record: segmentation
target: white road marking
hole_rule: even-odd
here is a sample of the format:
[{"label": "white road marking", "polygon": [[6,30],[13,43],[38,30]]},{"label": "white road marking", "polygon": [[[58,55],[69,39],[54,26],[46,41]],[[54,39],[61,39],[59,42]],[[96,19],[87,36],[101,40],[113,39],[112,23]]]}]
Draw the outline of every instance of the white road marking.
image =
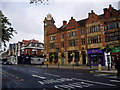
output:
[{"label": "white road marking", "polygon": [[116,80],[111,80],[109,81],[115,82],[119,82],[120,84],[120,81]]},{"label": "white road marking", "polygon": [[53,86],[56,88],[62,90],[70,89],[71,90],[73,87],[73,89],[80,88],[88,87],[95,86],[93,84],[82,82],[78,82],[74,83],[64,84]]},{"label": "white road marking", "polygon": [[48,75],[58,77],[59,77],[61,76],[53,74],[47,73],[44,74]]},{"label": "white road marking", "polygon": [[112,76],[108,78],[116,79],[119,77],[116,76]]},{"label": "white road marking", "polygon": [[30,72],[39,73],[37,71],[29,70]]},{"label": "white road marking", "polygon": [[31,75],[34,77],[41,78],[42,79],[46,79],[46,77],[44,77],[36,75]]},{"label": "white road marking", "polygon": [[44,83],[40,81],[37,81],[41,84],[44,85]]},{"label": "white road marking", "polygon": [[108,76],[108,74],[96,74],[98,75],[93,75],[96,76],[100,77],[103,76]]},{"label": "white road marking", "polygon": [[47,84],[59,83],[72,81],[72,79],[66,78],[60,78],[56,79],[52,79],[40,81],[37,81],[42,84],[42,85]]},{"label": "white road marking", "polygon": [[116,86],[116,85],[105,83],[92,81],[80,79],[75,78],[71,78],[75,80],[83,81],[91,83],[99,84],[109,86]]}]

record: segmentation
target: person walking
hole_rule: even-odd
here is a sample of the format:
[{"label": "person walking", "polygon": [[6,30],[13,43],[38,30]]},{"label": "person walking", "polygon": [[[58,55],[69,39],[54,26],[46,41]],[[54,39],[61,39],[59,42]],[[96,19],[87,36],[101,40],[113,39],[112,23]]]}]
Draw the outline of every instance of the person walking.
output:
[{"label": "person walking", "polygon": [[116,60],[118,61],[115,61],[115,67],[117,70],[117,77],[119,77],[120,79],[120,60]]}]

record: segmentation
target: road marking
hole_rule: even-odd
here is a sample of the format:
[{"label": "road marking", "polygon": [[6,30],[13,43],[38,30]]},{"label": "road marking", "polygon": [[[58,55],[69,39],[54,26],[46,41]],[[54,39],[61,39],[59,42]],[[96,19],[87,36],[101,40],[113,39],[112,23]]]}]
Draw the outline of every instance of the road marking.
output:
[{"label": "road marking", "polygon": [[116,79],[119,77],[116,76],[112,76],[108,78]]},{"label": "road marking", "polygon": [[59,77],[61,76],[53,74],[47,73],[44,74],[48,75],[58,77]]},{"label": "road marking", "polygon": [[16,79],[18,79],[20,78],[16,76]]},{"label": "road marking", "polygon": [[37,81],[41,84],[44,85],[44,83],[40,81]]},{"label": "road marking", "polygon": [[96,74],[98,75],[93,75],[96,76],[100,77],[104,76],[108,76],[110,74]]},{"label": "road marking", "polygon": [[70,89],[71,90],[72,89],[81,88],[95,86],[93,84],[82,82],[78,82],[74,83],[64,84],[53,86],[56,88],[61,90]]},{"label": "road marking", "polygon": [[42,79],[46,79],[46,77],[44,77],[36,75],[31,75],[34,77],[41,78]]},{"label": "road marking", "polygon": [[92,81],[80,79],[74,78],[71,79],[82,81],[93,83],[98,84],[109,86],[114,86],[115,88],[116,85],[105,83]]},{"label": "road marking", "polygon": [[30,72],[39,73],[37,71],[29,70]]},{"label": "road marking", "polygon": [[25,81],[22,79],[20,79],[20,81]]},{"label": "road marking", "polygon": [[109,81],[115,82],[119,82],[120,84],[120,81],[116,80],[111,80]]},{"label": "road marking", "polygon": [[42,85],[47,84],[59,83],[68,82],[72,81],[72,79],[66,78],[60,78],[56,79],[52,79],[40,81],[37,81],[42,84]]}]

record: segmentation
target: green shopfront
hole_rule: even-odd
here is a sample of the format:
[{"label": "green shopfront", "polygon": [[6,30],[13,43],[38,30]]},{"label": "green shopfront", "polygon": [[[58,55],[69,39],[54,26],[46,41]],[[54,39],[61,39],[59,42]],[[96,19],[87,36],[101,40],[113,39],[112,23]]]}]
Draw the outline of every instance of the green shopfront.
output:
[{"label": "green shopfront", "polygon": [[111,54],[112,60],[113,61],[120,60],[120,46],[116,46],[118,47],[113,47],[112,50]]}]

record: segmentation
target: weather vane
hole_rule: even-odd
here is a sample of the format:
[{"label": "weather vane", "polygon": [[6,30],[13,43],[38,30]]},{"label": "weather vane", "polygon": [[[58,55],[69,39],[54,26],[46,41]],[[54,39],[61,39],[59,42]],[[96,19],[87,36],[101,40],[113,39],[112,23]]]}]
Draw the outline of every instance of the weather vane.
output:
[{"label": "weather vane", "polygon": [[39,4],[48,5],[48,1],[50,0],[30,0],[30,4]]}]

